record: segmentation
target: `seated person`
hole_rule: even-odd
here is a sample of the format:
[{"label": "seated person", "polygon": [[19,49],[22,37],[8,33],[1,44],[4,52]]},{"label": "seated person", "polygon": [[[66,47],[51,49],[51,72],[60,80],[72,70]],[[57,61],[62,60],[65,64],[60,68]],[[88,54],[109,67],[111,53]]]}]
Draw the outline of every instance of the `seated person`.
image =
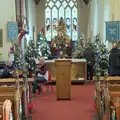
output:
[{"label": "seated person", "polygon": [[8,61],[6,66],[4,67],[3,72],[2,78],[9,78],[13,77],[14,69],[15,71],[15,66],[14,66],[12,61]]},{"label": "seated person", "polygon": [[33,92],[35,95],[37,88],[39,92],[39,94],[41,89],[40,86],[37,84],[40,83],[44,83],[48,81],[48,75],[47,66],[45,62],[44,58],[40,58],[39,61],[39,65],[38,63],[35,76],[35,80],[32,85],[33,85]]}]

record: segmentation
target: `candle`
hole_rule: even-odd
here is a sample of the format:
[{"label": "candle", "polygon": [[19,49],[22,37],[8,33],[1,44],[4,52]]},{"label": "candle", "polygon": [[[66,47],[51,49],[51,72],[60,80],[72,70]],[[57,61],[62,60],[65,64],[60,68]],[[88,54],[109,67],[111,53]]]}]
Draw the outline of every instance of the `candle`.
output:
[{"label": "candle", "polygon": [[56,47],[56,44],[54,44],[54,47]]},{"label": "candle", "polygon": [[60,52],[61,56],[63,53],[61,50]]}]

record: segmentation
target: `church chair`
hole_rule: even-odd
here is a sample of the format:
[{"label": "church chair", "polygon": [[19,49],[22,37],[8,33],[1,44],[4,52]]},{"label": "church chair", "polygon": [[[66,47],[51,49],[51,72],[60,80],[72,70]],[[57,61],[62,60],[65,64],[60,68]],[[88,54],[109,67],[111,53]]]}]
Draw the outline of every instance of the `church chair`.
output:
[{"label": "church chair", "polygon": [[[32,87],[37,86],[36,90],[38,90],[38,86],[40,91],[39,92],[39,93],[42,92],[44,87],[46,87],[47,91],[46,89],[46,93],[48,93],[49,89],[50,86],[53,93],[52,79],[52,76],[50,72],[47,73],[49,73],[48,76],[48,80],[49,81],[45,82],[44,81],[45,78],[43,77],[38,78],[35,76],[34,75],[35,81],[35,83],[34,81],[32,85],[34,86]],[[40,80],[39,81],[39,79],[40,79]],[[35,91],[34,90],[34,92],[35,92]]]},{"label": "church chair", "polygon": [[39,83],[39,84],[41,88],[42,91],[44,86],[45,86],[47,90],[46,91],[47,95],[49,91],[49,88],[51,88],[52,93],[53,91],[52,79],[52,75],[51,72],[48,72],[48,81],[44,83]]},{"label": "church chair", "polygon": [[52,81],[52,75],[50,71],[49,74],[48,80],[45,84],[47,87],[47,94],[49,91],[49,87],[51,87],[51,91],[53,92],[53,88]]}]

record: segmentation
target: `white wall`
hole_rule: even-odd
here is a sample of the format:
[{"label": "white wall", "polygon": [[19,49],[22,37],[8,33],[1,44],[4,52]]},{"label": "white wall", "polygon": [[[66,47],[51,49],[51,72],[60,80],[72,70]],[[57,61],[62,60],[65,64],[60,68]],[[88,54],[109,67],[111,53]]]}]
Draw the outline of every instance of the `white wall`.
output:
[{"label": "white wall", "polygon": [[0,16],[1,14],[0,19],[0,29],[4,30],[3,31],[3,47],[0,47],[0,54],[3,54],[2,56],[0,55],[0,60],[8,60],[8,54],[10,47],[10,42],[8,41],[7,34],[7,21],[16,21],[15,5],[15,0],[1,0],[0,3]]}]

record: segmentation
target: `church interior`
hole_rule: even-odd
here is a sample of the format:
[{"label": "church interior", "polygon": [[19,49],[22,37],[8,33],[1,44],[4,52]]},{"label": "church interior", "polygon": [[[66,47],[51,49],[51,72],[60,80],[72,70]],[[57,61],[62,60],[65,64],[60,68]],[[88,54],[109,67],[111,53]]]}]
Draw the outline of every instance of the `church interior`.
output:
[{"label": "church interior", "polygon": [[119,12],[120,0],[1,0],[0,11],[1,16],[0,19],[0,120],[73,120],[120,120],[120,46],[120,16]]}]

